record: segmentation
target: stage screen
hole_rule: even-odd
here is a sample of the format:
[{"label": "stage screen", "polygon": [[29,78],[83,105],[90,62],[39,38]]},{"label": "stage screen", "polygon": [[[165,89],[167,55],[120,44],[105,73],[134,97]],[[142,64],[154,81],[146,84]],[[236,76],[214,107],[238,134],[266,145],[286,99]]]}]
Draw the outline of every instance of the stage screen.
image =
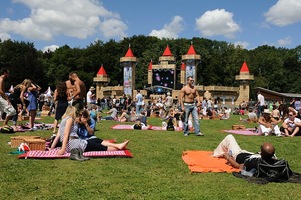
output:
[{"label": "stage screen", "polygon": [[152,85],[155,86],[162,86],[174,89],[174,76],[175,71],[171,69],[153,69],[152,72],[153,73],[152,80]]}]

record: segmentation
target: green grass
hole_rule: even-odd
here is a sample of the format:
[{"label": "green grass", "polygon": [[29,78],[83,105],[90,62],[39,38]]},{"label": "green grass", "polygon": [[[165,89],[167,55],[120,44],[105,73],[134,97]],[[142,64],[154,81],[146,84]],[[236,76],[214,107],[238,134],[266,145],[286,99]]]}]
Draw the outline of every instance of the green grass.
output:
[{"label": "green grass", "polygon": [[[102,158],[92,159],[86,162],[78,162],[67,159],[46,160],[28,159],[17,159],[16,156],[8,153],[14,150],[7,143],[13,135],[39,135],[43,137],[51,136],[51,131],[41,131],[21,133],[16,133],[12,135],[0,134],[0,154],[1,158],[0,171],[0,199],[134,199],[301,199],[300,184],[286,183],[271,183],[264,185],[251,184],[228,173],[190,173],[186,165],[181,158],[182,152],[188,150],[213,150],[227,134],[219,130],[230,129],[232,124],[240,124],[237,116],[232,116],[230,120],[217,121],[213,120],[201,120],[201,130],[205,133],[205,137],[197,137],[192,134],[188,137],[184,137],[182,132],[126,130],[111,130],[110,128],[116,122],[102,121],[97,126],[96,136],[105,139],[115,139],[119,142],[130,139],[128,147],[133,155],[133,158]],[[293,171],[301,172],[301,160],[300,156],[301,150],[301,137],[289,138],[263,137],[234,135],[241,147],[250,151],[259,151],[259,146],[265,141],[272,142],[275,146],[278,157],[287,159]],[[149,118],[150,123],[154,125],[161,125],[161,119]],[[49,123],[53,122],[53,117],[46,117],[42,121]],[[251,128],[256,124],[244,124]]]}]

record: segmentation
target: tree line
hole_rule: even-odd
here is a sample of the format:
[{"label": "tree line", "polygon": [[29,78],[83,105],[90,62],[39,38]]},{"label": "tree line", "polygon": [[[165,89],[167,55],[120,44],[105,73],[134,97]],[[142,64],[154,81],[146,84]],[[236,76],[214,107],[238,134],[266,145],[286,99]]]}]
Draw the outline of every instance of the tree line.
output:
[{"label": "tree line", "polygon": [[288,93],[301,93],[301,82],[299,77],[301,73],[301,44],[294,49],[280,48],[266,45],[260,46],[254,49],[248,50],[230,43],[202,38],[197,37],[190,39],[181,38],[177,39],[160,39],[156,37],[139,35],[126,38],[120,41],[110,40],[106,42],[98,40],[84,48],[71,48],[67,45],[61,47],[53,52],[49,51],[45,52],[36,49],[33,43],[12,40],[0,41],[0,67],[9,69],[11,73],[10,77],[7,81],[6,87],[19,84],[27,77],[37,82],[45,91],[49,85],[53,90],[58,82],[67,80],[70,72],[75,71],[89,88],[93,84],[93,80],[102,64],[111,80],[110,85],[123,85],[123,69],[120,63],[119,59],[125,55],[130,45],[133,53],[137,58],[136,75],[136,89],[140,89],[147,85],[147,71],[150,61],[156,64],[168,45],[173,55],[176,58],[177,74],[179,78],[181,63],[181,57],[187,53],[191,43],[192,43],[197,54],[200,54],[201,58],[200,62],[197,66],[197,76],[198,84],[205,85],[238,86],[239,82],[235,80],[235,75],[238,75],[243,62],[246,61],[250,71],[254,75],[255,80],[251,82],[251,97],[255,95],[253,91],[254,87],[262,87],[279,92]]}]

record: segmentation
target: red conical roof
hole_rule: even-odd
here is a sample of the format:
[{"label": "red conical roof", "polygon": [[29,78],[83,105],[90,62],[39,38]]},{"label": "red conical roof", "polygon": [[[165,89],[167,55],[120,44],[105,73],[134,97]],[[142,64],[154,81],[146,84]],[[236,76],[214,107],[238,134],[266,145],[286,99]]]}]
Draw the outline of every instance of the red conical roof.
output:
[{"label": "red conical roof", "polygon": [[150,61],[148,68],[148,70],[152,70],[152,61]]},{"label": "red conical roof", "polygon": [[182,62],[181,69],[182,71],[186,69],[186,66],[184,62]]},{"label": "red conical roof", "polygon": [[245,60],[240,70],[240,72],[249,72],[249,69],[246,63],[246,62]]},{"label": "red conical roof", "polygon": [[196,55],[196,53],[192,44],[191,44],[189,49],[187,53],[189,55]]},{"label": "red conical roof", "polygon": [[98,75],[108,76],[107,75],[107,74],[103,66],[104,65],[102,65],[99,70],[97,74]]},{"label": "red conical roof", "polygon": [[163,54],[163,56],[172,56],[172,54],[170,50],[169,46],[167,46]]},{"label": "red conical roof", "polygon": [[132,52],[130,47],[129,47],[127,52],[125,56],[126,57],[135,57]]}]

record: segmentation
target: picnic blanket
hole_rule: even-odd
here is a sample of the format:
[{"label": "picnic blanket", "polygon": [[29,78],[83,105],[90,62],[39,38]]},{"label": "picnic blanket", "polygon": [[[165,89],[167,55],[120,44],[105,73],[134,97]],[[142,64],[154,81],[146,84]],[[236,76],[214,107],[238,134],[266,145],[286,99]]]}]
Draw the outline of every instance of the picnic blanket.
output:
[{"label": "picnic blanket", "polygon": [[[113,126],[112,125],[111,129],[120,130],[133,130],[132,125],[128,124],[117,124]],[[151,128],[149,129],[144,129],[147,130],[159,130],[166,131],[166,129],[162,129],[162,127],[160,126],[151,126]],[[179,130],[174,130],[177,131]]]},{"label": "picnic blanket", "polygon": [[247,129],[233,130],[223,130],[221,131],[233,134],[247,135],[250,136],[258,136],[262,135],[254,130],[256,129],[248,128]]},{"label": "picnic blanket", "polygon": [[[133,130],[132,125],[128,124],[117,124],[113,126],[112,125],[111,129],[122,130]],[[162,130],[162,127],[158,126],[152,126],[152,128],[150,129],[146,129],[149,130]]]},{"label": "picnic blanket", "polygon": [[211,151],[198,151],[194,150],[196,151],[185,151],[182,153],[182,157],[183,161],[187,164],[189,169],[192,173],[195,172],[229,172],[227,173],[234,172],[239,172],[240,170],[226,164],[226,160],[222,158],[217,158],[212,156],[213,152]]},{"label": "picnic blanket", "polygon": [[[37,123],[35,122],[34,126],[38,129],[36,130],[48,130],[53,129],[54,125],[55,124],[51,124]],[[32,131],[28,123],[24,125],[20,125],[16,126],[15,132],[19,132]]]},{"label": "picnic blanket", "polygon": [[[21,158],[28,159],[26,158],[43,159],[51,159],[68,158],[70,157],[70,153],[67,153],[63,155],[57,155],[58,150],[59,151],[58,147],[57,149],[46,151],[39,150],[35,150],[29,151],[24,154],[18,156],[19,160]],[[119,150],[115,151],[98,151],[84,152],[83,155],[87,157],[97,158],[101,157],[102,158],[109,158],[118,157],[131,158],[133,157],[130,151],[128,150]]]}]

